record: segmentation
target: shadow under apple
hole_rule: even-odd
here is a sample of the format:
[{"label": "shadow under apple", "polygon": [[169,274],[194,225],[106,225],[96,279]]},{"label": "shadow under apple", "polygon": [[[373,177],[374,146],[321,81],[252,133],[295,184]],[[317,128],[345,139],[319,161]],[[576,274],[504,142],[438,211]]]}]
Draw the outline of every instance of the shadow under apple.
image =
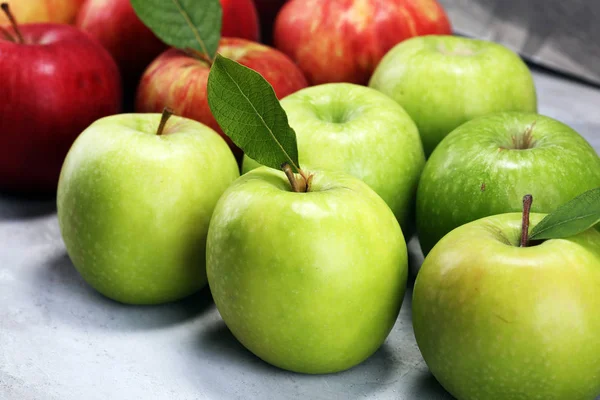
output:
[{"label": "shadow under apple", "polygon": [[56,199],[55,194],[37,195],[21,195],[5,193],[0,192],[0,221],[18,220],[25,219],[30,219],[52,214],[56,212]]},{"label": "shadow under apple", "polygon": [[431,400],[455,400],[439,383],[431,373],[427,371],[418,377],[416,385],[417,392],[420,398]]},{"label": "shadow under apple", "polygon": [[84,281],[77,271],[66,253],[62,253],[37,269],[36,282],[37,287],[43,288],[39,294],[42,298],[37,300],[36,304],[43,304],[51,319],[60,319],[64,324],[93,329],[104,329],[122,331],[150,330],[182,323],[197,318],[211,309],[214,303],[208,287],[182,300],[166,304],[153,306],[140,306],[123,304],[112,300],[102,295],[96,291]]},{"label": "shadow under apple", "polygon": [[417,275],[424,261],[424,257],[418,238],[415,234],[407,243],[408,255],[408,286],[411,287],[413,286]]},{"label": "shadow under apple", "polygon": [[385,343],[370,357],[360,364],[348,370],[337,373],[316,375],[295,373],[278,368],[265,362],[245,348],[233,335],[222,320],[218,318],[211,323],[204,321],[197,341],[198,358],[205,361],[210,360],[211,364],[221,370],[218,380],[213,378],[210,382],[197,382],[202,388],[209,384],[214,391],[222,396],[226,394],[234,396],[240,394],[254,398],[271,398],[275,394],[283,398],[339,399],[348,399],[358,394],[366,399],[386,386],[394,383],[395,357],[389,345]]}]

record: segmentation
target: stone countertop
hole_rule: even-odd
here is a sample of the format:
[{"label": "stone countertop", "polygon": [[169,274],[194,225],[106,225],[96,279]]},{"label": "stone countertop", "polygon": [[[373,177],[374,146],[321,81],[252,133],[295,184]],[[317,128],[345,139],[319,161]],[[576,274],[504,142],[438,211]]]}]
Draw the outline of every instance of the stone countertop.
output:
[{"label": "stone countertop", "polygon": [[[17,199],[0,195],[0,398],[8,400],[41,400],[220,399],[383,399],[447,400],[451,398],[430,375],[415,343],[410,320],[410,286],[397,323],[385,344],[364,363],[344,373],[322,376],[308,376],[289,373],[267,365],[244,349],[229,332],[220,318],[207,290],[178,303],[149,307],[124,306],[102,297],[84,283],[71,264],[61,239],[55,212],[54,199],[40,200]],[[534,70],[539,95],[540,113],[554,117],[572,126],[600,150],[600,90],[541,71]],[[412,268],[417,268],[422,259],[414,242],[410,242]]]}]

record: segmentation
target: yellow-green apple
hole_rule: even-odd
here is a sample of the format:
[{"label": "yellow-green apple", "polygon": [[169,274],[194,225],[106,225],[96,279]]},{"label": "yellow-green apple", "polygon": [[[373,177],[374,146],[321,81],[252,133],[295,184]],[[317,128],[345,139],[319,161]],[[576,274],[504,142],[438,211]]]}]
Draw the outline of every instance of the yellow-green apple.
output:
[{"label": "yellow-green apple", "polygon": [[360,84],[366,84],[380,60],[394,45],[410,37],[434,34],[451,34],[451,28],[449,20],[438,0],[289,0],[277,14],[274,31],[274,46],[291,57],[300,67],[312,85],[331,82],[348,82]]},{"label": "yellow-green apple", "polygon": [[233,334],[246,348],[265,361],[281,368],[304,373],[329,373],[348,369],[363,361],[376,351],[386,339],[397,318],[406,288],[408,269],[406,244],[399,225],[386,203],[364,182],[345,173],[326,171],[305,171],[313,176],[309,192],[293,192],[284,172],[262,166],[243,175],[230,186],[219,200],[210,222],[207,243],[207,273],[210,289],[219,313]]},{"label": "yellow-green apple", "polygon": [[65,156],[74,140],[86,127],[99,118],[120,112],[122,91],[118,68],[106,50],[88,35],[72,26],[64,24],[24,24],[19,27],[23,42],[13,28],[6,29],[13,39],[0,36],[0,75],[3,79],[0,89],[0,130],[4,138],[0,149],[0,189],[23,192],[52,192],[56,190],[60,170]]},{"label": "yellow-green apple", "polygon": [[[414,203],[418,181],[425,162],[425,156],[416,126],[409,116],[394,100],[371,88],[349,83],[329,83],[303,89],[282,99],[281,104],[287,115],[289,123],[296,133],[300,164],[309,168],[327,170],[344,171],[364,181],[384,199],[402,226],[405,237],[409,237],[412,232]],[[259,166],[254,160],[245,155],[242,167],[245,172]]]},{"label": "yellow-green apple", "polygon": [[173,116],[167,121],[158,114],[120,114],[100,119],[88,127],[77,139],[68,153],[60,177],[57,196],[57,207],[60,230],[68,253],[75,267],[87,283],[104,295],[119,302],[133,304],[156,304],[178,300],[191,294],[206,286],[205,247],[209,221],[218,198],[239,175],[237,163],[225,141],[210,128],[196,121]]},{"label": "yellow-green apple", "polygon": [[[461,400],[502,399],[591,400],[600,394],[600,319],[597,314],[600,307],[600,232],[591,229],[567,238],[546,240],[536,246],[520,247],[521,213],[507,213],[478,219],[454,229],[440,240],[427,256],[417,276],[413,291],[412,318],[415,337],[424,359],[434,376],[455,398]],[[551,163],[564,164],[569,157],[546,159],[541,154],[530,158],[532,164],[538,160],[547,167]],[[559,147],[562,143],[549,137],[539,145]],[[541,220],[544,214],[531,214],[530,219],[532,228]],[[549,182],[543,180],[530,182],[533,190]],[[538,195],[533,201],[544,202],[543,195]],[[463,160],[468,162],[470,154],[463,154]],[[457,188],[463,182],[451,182]],[[557,171],[551,167],[547,176]],[[576,172],[570,179],[578,179]],[[504,190],[513,191],[509,185]]]},{"label": "yellow-green apple", "polygon": [[456,227],[483,217],[521,210],[523,196],[529,192],[535,199],[532,210],[539,213],[548,213],[581,193],[600,186],[600,157],[584,138],[568,126],[552,118],[534,113],[512,112],[502,112],[476,118],[462,125],[445,138],[434,151],[428,160],[421,176],[417,192],[416,220],[419,239],[425,255],[441,238]]},{"label": "yellow-green apple", "polygon": [[[152,62],[143,75],[138,88],[135,107],[137,112],[158,112],[164,107],[171,107],[176,114],[202,122],[221,133],[238,157],[242,153],[222,131],[213,116],[208,105],[206,89],[210,65],[207,61],[192,57],[184,52],[176,49],[169,49]],[[236,38],[222,38],[217,52],[258,72],[272,85],[278,98],[282,98],[307,86],[305,77],[295,64],[285,55],[273,48],[258,43]]]},{"label": "yellow-green apple", "polygon": [[500,44],[482,40],[446,35],[431,35],[412,38],[397,45],[386,54],[377,67],[369,82],[369,86],[381,91],[394,99],[405,108],[417,125],[423,142],[426,155],[429,156],[438,143],[449,133],[463,123],[473,118],[495,112],[512,111],[537,112],[536,90],[532,76],[527,66],[517,54]]},{"label": "yellow-green apple", "polygon": [[[70,24],[74,22],[79,8],[84,0],[2,0],[7,3],[17,18],[17,21],[22,24],[31,23],[40,23],[44,22],[59,23],[65,23]],[[9,25],[10,22],[8,18],[0,13],[0,25]]]}]

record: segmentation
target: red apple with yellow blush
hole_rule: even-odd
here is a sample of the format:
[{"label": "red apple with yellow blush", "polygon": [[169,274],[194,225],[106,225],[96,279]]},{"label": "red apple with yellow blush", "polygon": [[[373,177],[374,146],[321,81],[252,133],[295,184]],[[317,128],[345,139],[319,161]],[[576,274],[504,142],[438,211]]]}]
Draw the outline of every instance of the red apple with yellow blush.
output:
[{"label": "red apple with yellow blush", "polygon": [[[87,32],[100,41],[115,59],[126,81],[132,86],[136,87],[140,77],[147,66],[164,51],[168,48],[137,16],[129,0],[85,0],[77,16],[76,26]],[[238,37],[256,41],[259,37],[259,25],[256,9],[252,0],[220,0],[222,8],[222,35],[229,37]]]},{"label": "red apple with yellow blush", "polygon": [[[171,108],[175,114],[196,120],[213,128],[225,138],[236,155],[240,156],[241,152],[222,131],[211,113],[207,98],[207,83],[210,66],[209,62],[193,57],[179,49],[169,49],[160,55],[147,69],[142,77],[137,93],[135,106],[136,112],[160,112],[166,107]],[[222,38],[219,45],[218,53],[260,73],[273,87],[278,98],[282,98],[307,86],[307,82],[302,72],[287,56],[273,48],[259,43],[237,38]]]},{"label": "red apple with yellow blush", "polygon": [[347,82],[361,84],[367,84],[370,77],[382,57],[396,44],[410,37],[434,34],[451,34],[450,22],[444,10],[437,0],[290,0],[284,4],[277,16],[274,31],[274,46],[291,57],[301,67],[311,85],[333,82]]},{"label": "red apple with yellow blush", "polygon": [[[84,0],[4,0],[10,7],[15,16],[16,14],[19,24],[48,22],[55,23],[64,23],[69,24],[73,23],[80,7]],[[4,14],[0,13],[0,25],[7,26],[11,23]]]}]

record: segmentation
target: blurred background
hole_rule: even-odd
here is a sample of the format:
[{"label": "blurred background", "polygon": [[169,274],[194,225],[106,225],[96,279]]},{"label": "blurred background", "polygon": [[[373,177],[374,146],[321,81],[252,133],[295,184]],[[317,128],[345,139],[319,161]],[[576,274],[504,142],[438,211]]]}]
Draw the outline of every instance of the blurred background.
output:
[{"label": "blurred background", "polygon": [[600,85],[600,23],[600,1],[594,0],[464,0],[440,0],[449,15],[456,33],[499,42],[516,51],[529,61],[544,67],[560,72],[596,85]]}]

